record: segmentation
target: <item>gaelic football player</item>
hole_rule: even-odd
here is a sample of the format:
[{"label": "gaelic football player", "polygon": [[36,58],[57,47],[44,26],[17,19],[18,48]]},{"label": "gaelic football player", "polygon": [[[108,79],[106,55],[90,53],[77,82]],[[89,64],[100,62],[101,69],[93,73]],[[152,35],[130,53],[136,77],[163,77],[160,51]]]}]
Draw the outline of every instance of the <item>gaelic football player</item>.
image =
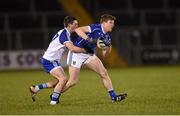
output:
[{"label": "gaelic football player", "polygon": [[78,23],[76,19],[74,17],[68,16],[64,18],[64,24],[65,28],[57,32],[50,43],[42,58],[41,63],[45,71],[53,76],[56,79],[49,82],[44,83],[34,86],[30,86],[31,98],[32,96],[33,101],[35,101],[35,96],[41,89],[50,88],[54,87],[54,90],[51,96],[51,100],[50,103],[51,105],[55,105],[59,102],[59,98],[61,94],[62,89],[66,83],[67,82],[67,78],[63,69],[61,66],[60,59],[62,56],[63,52],[67,49],[68,49],[73,52],[86,52],[85,49],[74,46],[70,39],[70,34],[78,27]]},{"label": "gaelic football player", "polygon": [[110,97],[113,102],[118,101],[120,101],[126,98],[127,94],[125,93],[120,94],[118,95],[116,94],[114,89],[110,78],[106,69],[101,61],[95,54],[96,53],[95,50],[97,45],[97,41],[100,40],[104,43],[102,43],[98,46],[100,47],[104,50],[102,50],[104,56],[107,56],[111,51],[111,39],[108,33],[112,31],[113,29],[116,18],[114,16],[107,14],[105,14],[101,16],[99,24],[92,24],[88,26],[78,27],[80,28],[75,29],[75,31],[79,37],[73,42],[74,45],[81,48],[87,49],[89,53],[77,53],[70,51],[69,50],[67,62],[69,65],[69,71],[70,77],[67,82],[62,91],[63,92],[64,92],[71,87],[76,84],[78,80],[78,76],[82,65],[86,65],[89,68],[97,73],[100,77],[103,83],[103,84],[107,91]]}]

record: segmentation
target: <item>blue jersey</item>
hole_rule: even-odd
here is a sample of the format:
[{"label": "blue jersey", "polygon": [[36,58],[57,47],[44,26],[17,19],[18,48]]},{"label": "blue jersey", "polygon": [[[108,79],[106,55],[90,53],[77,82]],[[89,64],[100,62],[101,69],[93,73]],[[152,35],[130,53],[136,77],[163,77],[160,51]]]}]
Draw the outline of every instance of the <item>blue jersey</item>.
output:
[{"label": "blue jersey", "polygon": [[[92,24],[88,26],[90,30],[90,32],[86,33],[90,38],[96,39],[98,38],[102,40],[107,40],[111,42],[111,39],[108,33],[105,33],[101,24]],[[77,37],[73,43],[74,45],[79,47],[82,48],[89,49],[87,50],[92,52],[90,53],[95,53],[96,47],[97,46],[96,43],[90,43],[88,42],[84,39],[80,37],[78,37],[78,39]]]}]

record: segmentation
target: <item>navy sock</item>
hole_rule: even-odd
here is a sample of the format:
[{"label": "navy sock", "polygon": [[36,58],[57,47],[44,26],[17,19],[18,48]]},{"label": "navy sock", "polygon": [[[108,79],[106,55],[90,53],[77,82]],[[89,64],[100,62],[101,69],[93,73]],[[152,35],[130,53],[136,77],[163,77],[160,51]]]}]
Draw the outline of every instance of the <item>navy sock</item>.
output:
[{"label": "navy sock", "polygon": [[116,92],[115,94],[114,90],[109,90],[111,91],[108,91],[110,96],[112,100],[115,100],[116,98]]},{"label": "navy sock", "polygon": [[38,85],[39,89],[43,89],[48,87],[47,86],[46,83],[41,83],[43,84]]},{"label": "navy sock", "polygon": [[54,101],[58,101],[61,94],[56,92],[53,92],[51,100]]}]

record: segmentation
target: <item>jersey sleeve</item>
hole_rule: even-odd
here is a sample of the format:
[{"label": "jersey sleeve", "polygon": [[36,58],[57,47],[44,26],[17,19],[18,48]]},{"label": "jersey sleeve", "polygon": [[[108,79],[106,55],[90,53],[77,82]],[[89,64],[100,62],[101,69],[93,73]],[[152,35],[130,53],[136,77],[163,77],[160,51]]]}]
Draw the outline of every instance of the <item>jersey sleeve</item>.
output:
[{"label": "jersey sleeve", "polygon": [[91,33],[92,32],[98,30],[99,30],[99,26],[96,24],[92,24],[88,26],[88,27]]}]

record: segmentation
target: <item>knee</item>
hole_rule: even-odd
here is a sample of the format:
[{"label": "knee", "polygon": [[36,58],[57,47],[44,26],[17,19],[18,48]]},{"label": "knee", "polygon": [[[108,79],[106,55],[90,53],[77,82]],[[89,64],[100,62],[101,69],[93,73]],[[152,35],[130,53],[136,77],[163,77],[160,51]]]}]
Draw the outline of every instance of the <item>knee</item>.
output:
[{"label": "knee", "polygon": [[63,77],[63,79],[62,79],[64,82],[65,84],[68,80],[67,77]]},{"label": "knee", "polygon": [[62,82],[66,83],[67,81],[67,77],[59,77],[58,80],[60,82]]}]

